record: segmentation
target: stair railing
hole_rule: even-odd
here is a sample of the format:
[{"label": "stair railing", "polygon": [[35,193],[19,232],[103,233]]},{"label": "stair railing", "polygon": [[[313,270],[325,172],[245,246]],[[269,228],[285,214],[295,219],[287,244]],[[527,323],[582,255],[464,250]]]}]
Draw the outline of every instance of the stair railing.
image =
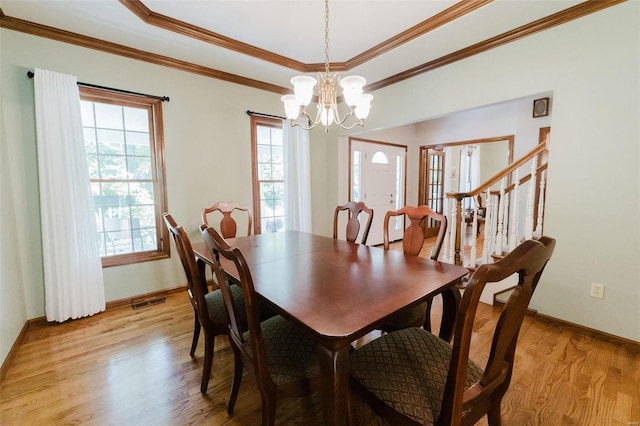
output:
[{"label": "stair railing", "polygon": [[[539,238],[541,236],[544,214],[544,193],[547,164],[537,165],[539,155],[547,149],[547,143],[543,142],[517,160],[510,164],[473,190],[466,192],[447,193],[447,218],[450,225],[446,237],[444,251],[449,262],[475,269],[477,261],[476,235],[478,227],[478,205],[474,202],[474,207],[469,213],[473,218],[471,224],[472,230],[470,244],[466,244],[465,237],[466,232],[465,213],[462,206],[466,197],[475,199],[479,194],[485,197],[484,237],[481,263],[490,263],[496,258],[502,257],[506,251],[512,250],[523,239]],[[527,194],[523,230],[520,229],[521,203],[520,192],[524,187],[528,190]],[[519,179],[519,170],[528,163],[531,163],[529,174]],[[465,260],[463,250],[464,245],[469,246],[470,253]],[[534,213],[537,208],[537,214],[534,218]]]}]

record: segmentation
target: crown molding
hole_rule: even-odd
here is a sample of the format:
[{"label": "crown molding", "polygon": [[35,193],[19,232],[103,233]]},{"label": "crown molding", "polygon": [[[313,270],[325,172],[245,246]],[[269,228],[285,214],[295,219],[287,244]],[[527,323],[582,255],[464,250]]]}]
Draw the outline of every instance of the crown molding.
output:
[{"label": "crown molding", "polygon": [[[321,72],[325,69],[325,63],[314,63],[306,64],[222,35],[171,17],[152,11],[139,0],[118,0],[122,4],[145,23],[176,33],[278,65],[304,73]],[[335,62],[330,64],[331,70],[338,72],[346,72],[395,48],[459,18],[493,1],[494,0],[469,0],[461,1],[432,17],[406,30],[352,58],[344,62]]]},{"label": "crown molding", "polygon": [[171,17],[161,14],[155,12],[146,7],[140,0],[119,0],[125,7],[147,24],[154,26],[179,34],[246,55],[278,65],[296,70],[300,72],[309,72],[306,64],[234,39],[225,36]]},{"label": "crown molding", "polygon": [[462,49],[452,53],[417,66],[366,86],[364,90],[371,92],[400,82],[435,69],[461,60],[534,34],[585,16],[627,1],[628,0],[589,0],[577,5],[511,30]]},{"label": "crown molding", "polygon": [[55,28],[7,16],[0,10],[0,28],[4,28],[83,47],[154,64],[201,75],[208,77],[280,94],[290,93],[290,89],[261,81],[244,77],[181,60],[145,51]]},{"label": "crown molding", "polygon": [[[291,89],[165,56],[90,37],[8,16],[0,9],[0,27],[55,40],[184,71],[279,94],[291,94]],[[425,63],[365,86],[368,93],[467,58],[542,31],[571,21],[627,1],[627,0],[588,0],[577,5],[506,32],[431,61]],[[441,25],[487,3],[492,0],[475,0],[470,2],[461,2],[428,20],[409,29],[344,63],[330,64],[333,71],[347,71],[349,66],[355,66],[367,61]],[[120,0],[124,5],[129,4],[136,8],[136,15],[154,14],[137,0]],[[323,71],[325,64],[302,64],[305,72]]]},{"label": "crown molding", "polygon": [[349,70],[365,63],[419,37],[428,33],[446,24],[454,21],[475,10],[492,2],[494,0],[473,0],[469,1],[462,1],[450,7],[426,20],[365,51],[346,62],[345,68]]}]

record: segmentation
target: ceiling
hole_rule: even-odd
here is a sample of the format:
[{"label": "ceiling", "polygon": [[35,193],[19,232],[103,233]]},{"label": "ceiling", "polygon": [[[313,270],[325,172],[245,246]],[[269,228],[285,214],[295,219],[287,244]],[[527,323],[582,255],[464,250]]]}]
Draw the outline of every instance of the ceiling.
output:
[{"label": "ceiling", "polygon": [[[321,0],[237,0],[233,1],[215,0],[0,0],[0,27],[11,29],[142,60],[279,93],[290,92],[290,77],[304,72],[311,73],[324,69],[325,3]],[[601,1],[553,0],[473,0],[462,1],[440,0],[330,0],[329,55],[333,70],[343,75],[358,74],[367,78],[369,92],[458,60],[596,12],[621,2],[617,0]]]}]

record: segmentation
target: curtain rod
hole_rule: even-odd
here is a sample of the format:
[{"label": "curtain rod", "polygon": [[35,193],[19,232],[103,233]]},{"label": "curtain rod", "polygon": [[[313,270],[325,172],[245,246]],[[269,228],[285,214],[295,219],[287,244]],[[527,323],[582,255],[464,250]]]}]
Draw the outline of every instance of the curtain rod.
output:
[{"label": "curtain rod", "polygon": [[[120,93],[142,96],[163,101],[170,101],[170,98],[166,96],[160,96],[152,95],[120,89],[103,86],[87,83],[81,82],[77,82],[77,85],[85,87],[95,88]],[[35,74],[33,71],[27,71],[27,78],[33,78]]]},{"label": "curtain rod", "polygon": [[247,110],[246,113],[251,116],[252,115],[256,115],[266,117],[275,118],[284,120],[285,118],[285,117],[274,115],[264,113],[256,112],[249,110]]}]

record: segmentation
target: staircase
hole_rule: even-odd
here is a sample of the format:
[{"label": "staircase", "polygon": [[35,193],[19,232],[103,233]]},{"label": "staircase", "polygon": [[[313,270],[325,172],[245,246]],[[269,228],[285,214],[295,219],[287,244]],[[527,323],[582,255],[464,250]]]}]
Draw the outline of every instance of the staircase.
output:
[{"label": "staircase", "polygon": [[[445,209],[449,225],[443,248],[444,256],[443,261],[467,267],[472,271],[480,264],[492,263],[499,259],[526,239],[537,239],[543,234],[544,205],[548,147],[548,139],[515,161],[470,192],[447,193]],[[477,247],[477,232],[482,223],[483,247]],[[479,197],[484,200],[484,217],[479,216]],[[471,232],[464,232],[466,226],[471,226]],[[463,205],[474,206],[468,209],[463,209]],[[473,200],[470,204],[468,198]]]}]

